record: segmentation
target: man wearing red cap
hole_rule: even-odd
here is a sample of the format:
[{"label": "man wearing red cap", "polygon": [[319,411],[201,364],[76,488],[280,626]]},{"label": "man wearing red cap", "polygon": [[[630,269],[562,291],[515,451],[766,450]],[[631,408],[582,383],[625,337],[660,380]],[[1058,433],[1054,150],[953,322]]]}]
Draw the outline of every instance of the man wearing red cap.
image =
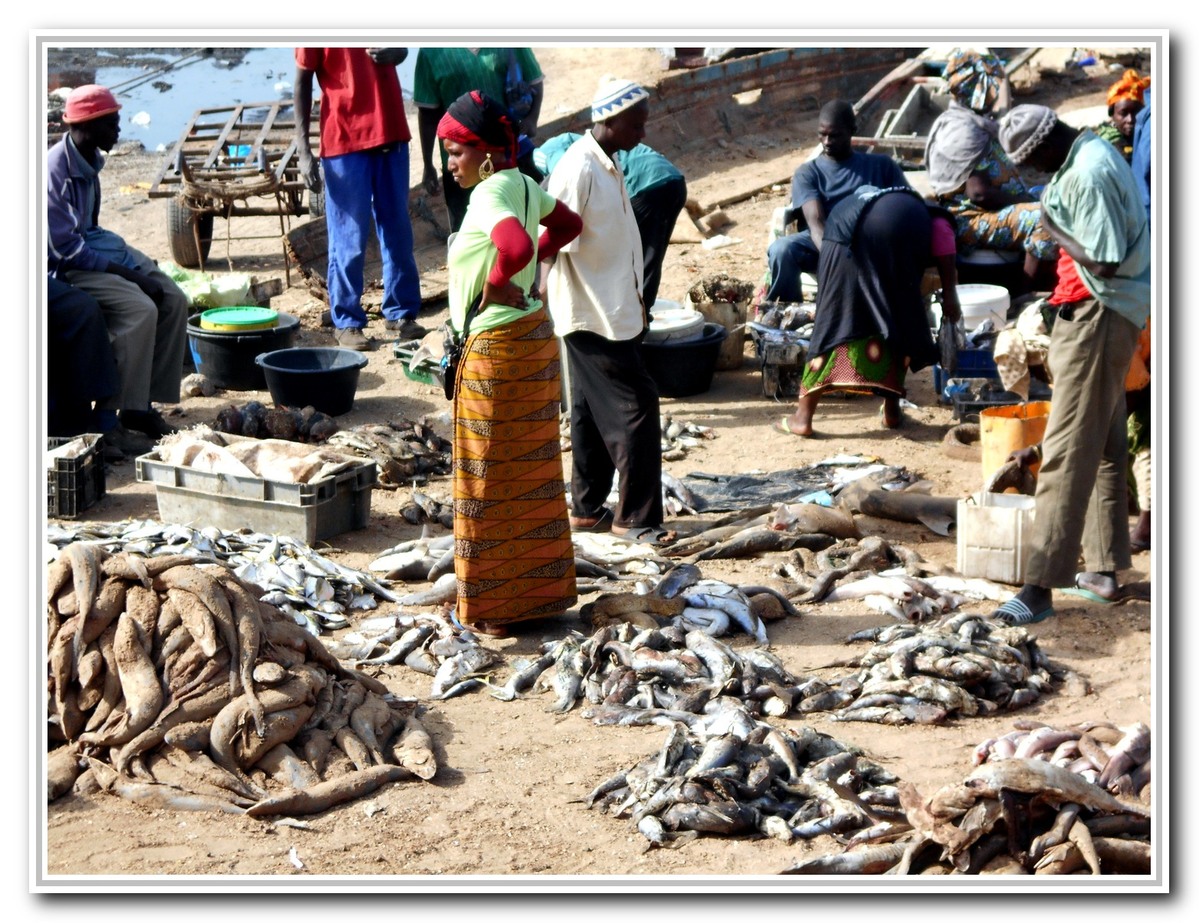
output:
[{"label": "man wearing red cap", "polygon": [[[136,430],[156,439],[175,431],[150,404],[179,402],[190,300],[155,262],[98,223],[101,200],[100,170],[120,135],[120,105],[109,89],[94,84],[76,88],[66,100],[63,121],[69,129],[47,154],[49,274],[90,294],[102,307],[118,369],[121,389],[110,405],[120,411],[123,439],[129,430]],[[137,450],[132,442],[123,448]]]}]

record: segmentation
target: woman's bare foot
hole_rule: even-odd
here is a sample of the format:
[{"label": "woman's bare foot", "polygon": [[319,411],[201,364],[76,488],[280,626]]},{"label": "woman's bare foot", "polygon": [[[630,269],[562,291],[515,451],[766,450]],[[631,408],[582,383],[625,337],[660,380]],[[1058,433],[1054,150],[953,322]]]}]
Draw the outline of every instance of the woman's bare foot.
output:
[{"label": "woman's bare foot", "polygon": [[818,396],[807,394],[799,398],[795,412],[774,424],[774,430],[801,437],[809,437],[813,435],[812,421],[818,402]]},{"label": "woman's bare foot", "polygon": [[901,426],[903,421],[902,413],[898,397],[889,396],[884,398],[884,402],[881,411],[881,418],[885,429],[895,429]]},{"label": "woman's bare foot", "polygon": [[508,637],[510,633],[507,627],[502,623],[483,620],[469,625],[469,630],[491,637],[502,638]]}]

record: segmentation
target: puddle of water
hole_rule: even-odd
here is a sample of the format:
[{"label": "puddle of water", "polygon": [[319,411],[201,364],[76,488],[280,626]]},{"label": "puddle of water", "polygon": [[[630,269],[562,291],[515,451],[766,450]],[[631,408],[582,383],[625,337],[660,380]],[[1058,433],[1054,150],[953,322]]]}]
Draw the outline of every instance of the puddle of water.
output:
[{"label": "puddle of water", "polygon": [[[154,49],[154,58],[169,62],[180,62],[178,68],[151,74],[161,65],[97,67],[91,79],[96,83],[112,88],[122,104],[121,141],[140,141],[148,151],[165,151],[179,138],[196,110],[252,102],[271,102],[292,97],[295,72],[294,49],[290,46],[250,48],[240,61],[232,62],[214,57],[182,59],[195,48]],[[410,98],[417,49],[412,48],[407,59],[398,69],[405,97]],[[61,80],[68,86],[81,84],[80,70],[76,68],[62,78],[75,77],[73,81]],[[122,60],[128,60],[134,50],[121,48]],[[55,75],[50,75],[50,86],[56,85]],[[314,94],[319,96],[319,88],[314,86]]]}]

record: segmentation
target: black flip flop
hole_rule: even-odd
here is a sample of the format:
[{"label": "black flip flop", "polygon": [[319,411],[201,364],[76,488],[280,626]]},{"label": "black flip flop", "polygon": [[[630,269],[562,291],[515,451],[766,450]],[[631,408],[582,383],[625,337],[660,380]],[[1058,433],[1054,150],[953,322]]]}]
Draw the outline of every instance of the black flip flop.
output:
[{"label": "black flip flop", "polygon": [[623,533],[611,533],[619,538],[630,542],[647,544],[657,547],[665,547],[674,543],[677,539],[677,535],[673,531],[659,527],[646,526],[632,528]]}]

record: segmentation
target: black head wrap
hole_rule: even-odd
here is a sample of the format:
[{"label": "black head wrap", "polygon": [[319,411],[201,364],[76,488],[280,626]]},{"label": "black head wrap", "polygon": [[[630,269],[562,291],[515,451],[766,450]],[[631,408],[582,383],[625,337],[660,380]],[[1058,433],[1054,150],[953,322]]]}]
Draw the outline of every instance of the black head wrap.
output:
[{"label": "black head wrap", "polygon": [[499,153],[503,161],[510,161],[515,150],[515,135],[512,122],[507,111],[500,103],[476,90],[472,90],[456,99],[449,107],[438,124],[437,135],[441,138]]}]

